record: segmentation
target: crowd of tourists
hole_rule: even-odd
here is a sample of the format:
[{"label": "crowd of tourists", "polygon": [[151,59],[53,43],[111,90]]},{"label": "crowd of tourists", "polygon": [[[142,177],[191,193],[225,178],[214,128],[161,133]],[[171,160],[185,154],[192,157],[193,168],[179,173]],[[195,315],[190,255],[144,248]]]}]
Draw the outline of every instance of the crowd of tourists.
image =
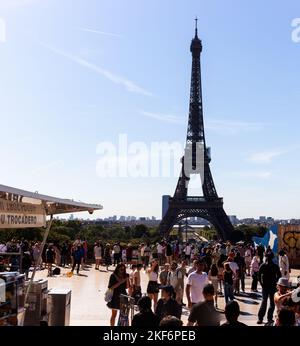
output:
[{"label": "crowd of tourists", "polygon": [[[108,306],[111,310],[111,326],[115,325],[122,295],[132,297],[139,308],[140,312],[133,317],[132,326],[151,326],[176,322],[179,326],[183,323],[181,319],[183,308],[189,312],[188,325],[211,326],[219,325],[224,316],[218,306],[219,299],[224,296],[226,322],[222,325],[244,326],[238,320],[240,308],[235,296],[249,294],[258,297],[258,284],[260,284],[262,299],[258,314],[257,324],[262,324],[267,312],[267,325],[300,325],[300,302],[292,299],[292,294],[296,291],[291,289],[289,280],[290,272],[288,257],[284,250],[280,250],[277,262],[270,247],[265,248],[261,245],[257,246],[250,244],[213,243],[209,244],[203,243],[182,244],[176,241],[172,242],[163,241],[154,245],[142,244],[134,251],[131,244],[122,249],[119,243],[102,247],[100,243],[95,244],[96,269],[99,269],[102,260],[107,267],[112,264],[115,268],[109,279],[108,291],[105,297]],[[144,293],[141,289],[141,270],[148,275],[148,284]],[[251,277],[251,289],[246,293],[245,280],[247,276]],[[270,308],[266,312],[268,300]],[[130,268],[129,274],[126,268]],[[274,321],[275,307],[276,312]]]},{"label": "crowd of tourists", "polygon": [[[188,325],[197,325],[202,326],[219,325],[224,318],[224,311],[220,309],[220,299],[224,299],[226,321],[223,325],[244,326],[239,320],[240,308],[235,296],[249,294],[259,298],[258,291],[262,294],[257,323],[262,324],[266,315],[268,325],[300,325],[300,292],[297,298],[293,297],[295,290],[291,289],[289,259],[284,249],[280,250],[276,259],[271,249],[258,245],[241,243],[195,242],[183,243],[179,241],[169,241],[163,240],[155,244],[145,243],[135,246],[129,243],[125,246],[117,242],[113,244],[105,243],[99,240],[94,245],[92,249],[95,262],[95,271],[105,267],[108,272],[110,267],[114,266],[113,272],[110,276],[105,299],[111,311],[110,325],[115,325],[122,295],[131,297],[139,311],[133,316],[132,326],[182,325],[182,311],[189,312]],[[18,241],[14,239],[6,243],[0,243],[0,271],[21,271],[29,279],[30,268],[46,269],[49,277],[59,273],[58,267],[65,267],[80,274],[87,262],[88,243],[78,237],[75,241],[67,243],[47,243],[42,251],[42,242]],[[147,275],[147,286],[142,290],[141,273]],[[251,286],[246,293],[245,277],[251,278]]]},{"label": "crowd of tourists", "polygon": [[52,276],[56,273],[60,273],[59,267],[70,267],[72,274],[76,268],[77,274],[79,274],[79,269],[83,269],[87,259],[87,242],[78,238],[74,242],[52,243],[46,243],[42,250],[42,243],[38,241],[36,242],[30,242],[26,240],[20,240],[12,239],[6,243],[0,243],[0,271],[19,271],[24,274],[27,281],[29,278],[29,273],[31,268],[35,267],[39,270],[47,269],[48,273],[48,276]]}]

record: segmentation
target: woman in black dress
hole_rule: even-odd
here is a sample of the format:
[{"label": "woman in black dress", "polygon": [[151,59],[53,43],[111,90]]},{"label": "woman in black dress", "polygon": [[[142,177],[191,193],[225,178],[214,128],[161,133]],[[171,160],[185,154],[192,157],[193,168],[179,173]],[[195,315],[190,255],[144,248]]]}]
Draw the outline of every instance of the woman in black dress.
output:
[{"label": "woman in black dress", "polygon": [[154,304],[154,311],[156,308],[156,306],[158,299],[159,288],[158,279],[159,265],[157,260],[153,259],[151,263],[151,266],[147,271],[149,278],[149,280],[147,288],[147,293],[151,300],[153,300]]},{"label": "woman in black dress", "polygon": [[111,274],[108,286],[108,288],[113,290],[113,294],[112,299],[111,301],[107,303],[107,305],[112,311],[112,313],[110,321],[110,325],[113,326],[115,325],[115,321],[117,314],[117,312],[120,308],[120,295],[122,294],[127,295],[126,289],[129,287],[129,277],[127,273],[126,272],[126,268],[124,264],[123,263],[119,263],[116,267],[113,273]]}]

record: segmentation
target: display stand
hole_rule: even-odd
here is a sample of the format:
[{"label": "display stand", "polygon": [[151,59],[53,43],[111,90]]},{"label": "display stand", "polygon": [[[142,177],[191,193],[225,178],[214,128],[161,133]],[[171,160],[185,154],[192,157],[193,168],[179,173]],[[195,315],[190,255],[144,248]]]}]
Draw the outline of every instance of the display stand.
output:
[{"label": "display stand", "polygon": [[[1,218],[0,229],[31,228],[46,228],[44,234],[39,256],[35,264],[31,278],[25,292],[25,276],[18,273],[6,272],[2,273],[2,283],[5,289],[0,304],[0,320],[5,320],[8,325],[24,325],[25,314],[20,312],[30,308],[28,302],[29,294],[32,288],[36,271],[41,259],[44,248],[52,225],[53,215],[86,211],[91,214],[96,210],[100,210],[103,208],[101,205],[79,202],[69,199],[58,198],[31,192],[3,185],[0,185],[0,212]],[[22,248],[19,253],[3,253],[2,256],[20,256],[20,261],[18,269],[22,272]],[[8,315],[11,314],[11,318],[7,320]],[[47,216],[51,218],[46,222]]]}]

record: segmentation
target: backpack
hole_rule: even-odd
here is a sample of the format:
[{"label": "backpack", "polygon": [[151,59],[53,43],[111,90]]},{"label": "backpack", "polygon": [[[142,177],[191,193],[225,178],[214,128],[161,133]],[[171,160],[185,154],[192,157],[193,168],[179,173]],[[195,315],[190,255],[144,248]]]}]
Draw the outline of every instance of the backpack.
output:
[{"label": "backpack", "polygon": [[60,275],[61,271],[59,267],[57,267],[53,269],[53,275]]}]

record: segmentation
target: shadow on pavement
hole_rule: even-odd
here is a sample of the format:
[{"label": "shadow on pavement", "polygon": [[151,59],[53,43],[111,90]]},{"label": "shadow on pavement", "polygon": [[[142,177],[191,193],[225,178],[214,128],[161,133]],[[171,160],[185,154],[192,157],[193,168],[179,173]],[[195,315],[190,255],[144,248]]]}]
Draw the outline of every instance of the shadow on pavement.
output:
[{"label": "shadow on pavement", "polygon": [[235,297],[235,300],[242,302],[246,304],[255,305],[259,305],[259,302],[247,299],[244,299]]},{"label": "shadow on pavement", "polygon": [[242,311],[240,311],[240,315],[247,316],[254,316],[254,314],[248,312]]}]

